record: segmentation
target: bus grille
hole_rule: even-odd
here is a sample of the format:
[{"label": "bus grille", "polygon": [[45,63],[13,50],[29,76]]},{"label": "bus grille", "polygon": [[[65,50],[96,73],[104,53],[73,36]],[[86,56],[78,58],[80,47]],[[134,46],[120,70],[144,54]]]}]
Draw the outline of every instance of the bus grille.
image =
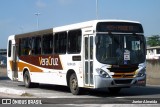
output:
[{"label": "bus grille", "polygon": [[132,81],[132,79],[129,79],[125,80],[114,80],[116,84],[130,84]]},{"label": "bus grille", "polygon": [[133,65],[135,66],[131,65],[133,66],[114,66],[114,64],[111,68],[107,68],[109,71],[115,73],[111,76],[114,78],[134,78],[136,70],[138,69],[138,65]]}]

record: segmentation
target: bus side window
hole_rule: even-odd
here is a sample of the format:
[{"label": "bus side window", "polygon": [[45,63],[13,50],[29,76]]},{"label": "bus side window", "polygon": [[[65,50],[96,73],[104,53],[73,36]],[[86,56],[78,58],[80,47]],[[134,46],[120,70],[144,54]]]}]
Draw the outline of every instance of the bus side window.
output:
[{"label": "bus side window", "polygon": [[52,54],[53,50],[53,34],[46,34],[48,35],[44,35],[42,41],[42,53],[45,54]]},{"label": "bus side window", "polygon": [[81,41],[82,35],[81,37],[82,33],[81,30],[72,30],[74,31],[69,31],[68,34],[68,42],[67,47],[69,55],[70,54],[76,53],[80,53],[81,49]]},{"label": "bus side window", "polygon": [[67,32],[59,32],[61,33],[56,33],[54,39],[54,47],[55,45],[54,49],[55,48],[54,52],[57,54],[65,54],[66,52],[66,48],[67,36]]},{"label": "bus side window", "polygon": [[30,54],[31,50],[31,38],[27,37],[28,38],[24,38],[20,39],[19,46],[19,54],[22,55],[30,55],[31,53]]},{"label": "bus side window", "polygon": [[9,40],[8,51],[8,57],[11,57],[11,52],[12,46],[12,42],[13,41]]},{"label": "bus side window", "polygon": [[42,48],[41,43],[41,36],[39,37],[33,37],[32,40],[32,53],[33,55],[37,55],[41,54],[41,46]]}]

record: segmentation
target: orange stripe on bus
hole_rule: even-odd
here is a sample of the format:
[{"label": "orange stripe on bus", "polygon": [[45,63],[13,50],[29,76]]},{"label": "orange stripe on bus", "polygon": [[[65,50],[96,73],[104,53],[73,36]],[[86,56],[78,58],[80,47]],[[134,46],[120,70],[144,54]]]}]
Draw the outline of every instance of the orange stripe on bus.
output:
[{"label": "orange stripe on bus", "polygon": [[[43,72],[43,70],[39,69],[39,68],[29,64],[22,62],[16,62],[17,64],[17,68],[19,68],[19,72],[22,72],[26,66],[29,70],[31,71],[29,72]],[[10,65],[13,72],[13,63],[15,62],[11,61],[10,60]]]}]

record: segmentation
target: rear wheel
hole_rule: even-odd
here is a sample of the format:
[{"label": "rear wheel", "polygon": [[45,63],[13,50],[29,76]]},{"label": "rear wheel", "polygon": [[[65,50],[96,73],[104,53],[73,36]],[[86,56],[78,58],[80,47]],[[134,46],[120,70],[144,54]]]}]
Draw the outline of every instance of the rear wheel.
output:
[{"label": "rear wheel", "polygon": [[32,83],[30,77],[29,72],[27,70],[24,74],[24,83],[26,88],[38,87],[40,85],[37,83]]},{"label": "rear wheel", "polygon": [[69,83],[70,91],[71,91],[73,95],[77,95],[80,94],[80,88],[78,86],[78,81],[75,73],[71,74]]}]

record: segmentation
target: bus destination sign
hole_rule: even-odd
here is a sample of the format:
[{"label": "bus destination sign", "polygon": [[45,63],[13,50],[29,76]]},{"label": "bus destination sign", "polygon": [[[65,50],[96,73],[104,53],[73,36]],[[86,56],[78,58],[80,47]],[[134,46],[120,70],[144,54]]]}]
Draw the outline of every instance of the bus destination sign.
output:
[{"label": "bus destination sign", "polygon": [[143,33],[143,29],[141,25],[142,24],[135,23],[121,22],[99,22],[97,25],[97,32],[114,32],[129,33]]}]

